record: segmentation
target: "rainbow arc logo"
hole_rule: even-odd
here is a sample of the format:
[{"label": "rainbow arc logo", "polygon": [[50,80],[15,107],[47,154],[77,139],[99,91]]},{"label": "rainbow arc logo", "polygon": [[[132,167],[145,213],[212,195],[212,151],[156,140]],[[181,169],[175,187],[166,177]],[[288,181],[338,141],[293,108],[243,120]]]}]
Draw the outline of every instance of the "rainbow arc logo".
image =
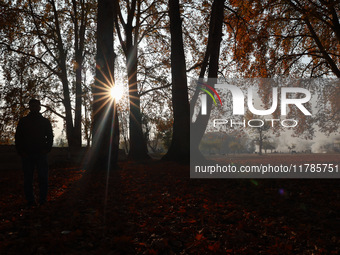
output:
[{"label": "rainbow arc logo", "polygon": [[[210,89],[217,97],[219,101],[221,106],[222,106],[222,102],[220,97],[216,91],[213,87],[207,84],[202,82],[198,82],[198,84],[202,86],[201,88],[200,86],[200,90],[201,90],[208,94],[213,100],[215,105],[217,105],[217,103],[215,99],[215,98],[212,93],[208,90],[206,89]],[[207,88],[202,88],[204,85]]]}]

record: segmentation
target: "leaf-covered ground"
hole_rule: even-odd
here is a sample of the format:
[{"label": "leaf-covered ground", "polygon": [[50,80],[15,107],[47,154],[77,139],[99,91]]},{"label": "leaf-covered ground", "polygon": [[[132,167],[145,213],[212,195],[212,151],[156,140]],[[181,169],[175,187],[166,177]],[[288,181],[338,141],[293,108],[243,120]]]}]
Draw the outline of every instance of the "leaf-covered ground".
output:
[{"label": "leaf-covered ground", "polygon": [[189,166],[166,162],[151,161],[143,163],[121,162],[119,170],[110,173],[107,180],[105,171],[88,172],[75,168],[50,169],[49,203],[43,206],[24,210],[25,203],[22,194],[23,179],[21,171],[0,171],[0,254],[339,254],[340,247],[339,228],[339,180],[309,180],[279,179],[271,180],[189,179]]}]

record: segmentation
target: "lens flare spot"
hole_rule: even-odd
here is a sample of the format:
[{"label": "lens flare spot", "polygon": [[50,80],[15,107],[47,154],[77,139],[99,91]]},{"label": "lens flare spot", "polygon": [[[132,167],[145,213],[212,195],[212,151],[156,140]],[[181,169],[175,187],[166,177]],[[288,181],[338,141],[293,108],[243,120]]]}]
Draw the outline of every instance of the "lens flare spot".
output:
[{"label": "lens flare spot", "polygon": [[281,188],[280,190],[279,188],[279,194],[281,195],[285,195],[285,190]]},{"label": "lens flare spot", "polygon": [[252,181],[250,182],[256,186],[260,185],[259,184],[256,180],[250,180]]},{"label": "lens flare spot", "polygon": [[116,99],[114,100],[118,101],[123,97],[124,91],[123,86],[116,84],[114,86],[110,88],[110,94],[111,98]]}]

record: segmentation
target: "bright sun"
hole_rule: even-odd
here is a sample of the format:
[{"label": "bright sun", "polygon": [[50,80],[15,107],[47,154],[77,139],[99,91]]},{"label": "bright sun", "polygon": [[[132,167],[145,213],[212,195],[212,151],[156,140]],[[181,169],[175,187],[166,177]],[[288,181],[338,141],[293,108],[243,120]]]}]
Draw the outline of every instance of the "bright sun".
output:
[{"label": "bright sun", "polygon": [[123,96],[124,93],[123,86],[115,84],[112,88],[111,86],[110,92],[110,96],[118,102]]}]

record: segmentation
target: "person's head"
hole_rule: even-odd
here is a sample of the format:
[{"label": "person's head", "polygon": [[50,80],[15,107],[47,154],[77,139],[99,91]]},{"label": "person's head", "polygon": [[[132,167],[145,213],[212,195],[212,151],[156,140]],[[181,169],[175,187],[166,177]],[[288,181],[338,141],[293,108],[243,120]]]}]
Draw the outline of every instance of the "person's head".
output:
[{"label": "person's head", "polygon": [[29,108],[32,113],[39,113],[41,108],[40,101],[36,99],[31,99],[29,102]]}]

